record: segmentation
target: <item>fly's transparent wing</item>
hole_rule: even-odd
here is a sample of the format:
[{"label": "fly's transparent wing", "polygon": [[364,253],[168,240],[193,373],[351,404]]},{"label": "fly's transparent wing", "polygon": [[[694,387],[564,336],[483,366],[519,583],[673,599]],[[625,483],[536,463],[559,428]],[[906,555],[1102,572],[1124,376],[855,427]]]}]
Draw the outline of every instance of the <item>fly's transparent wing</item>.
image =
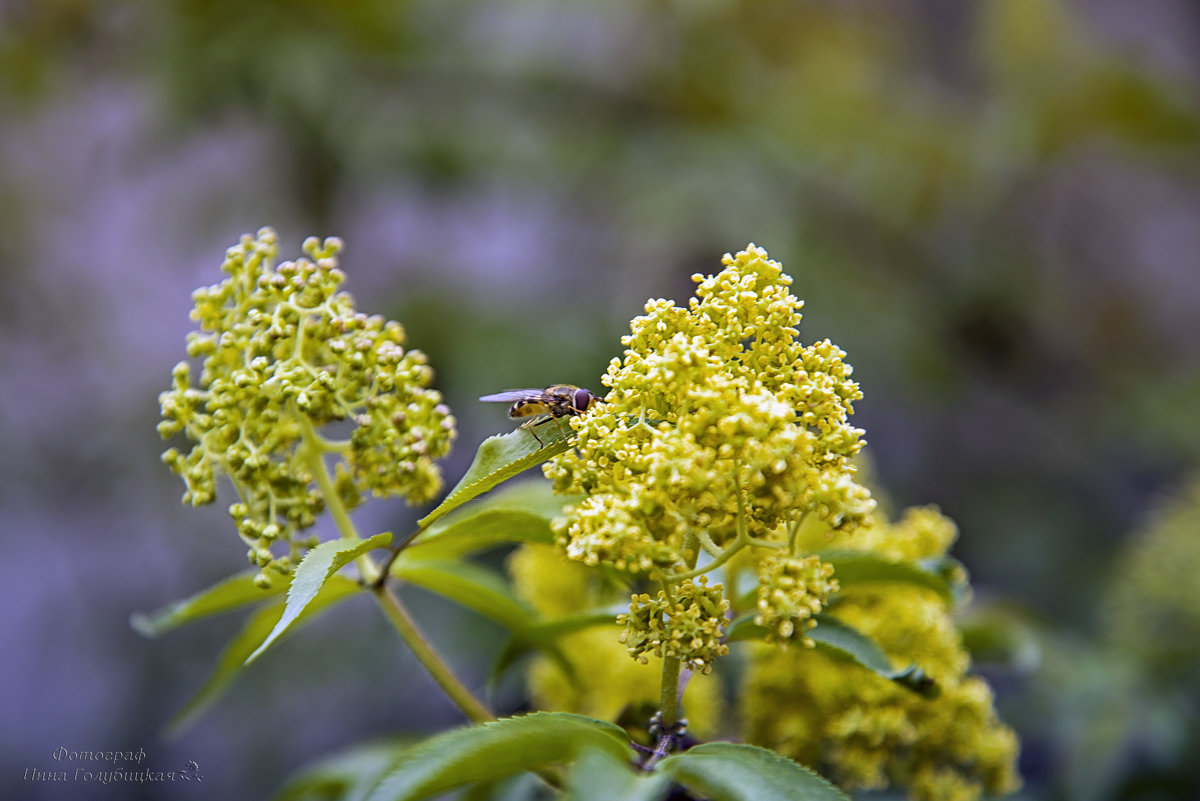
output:
[{"label": "fly's transparent wing", "polygon": [[539,401],[543,399],[545,394],[545,390],[539,389],[520,389],[516,390],[508,390],[498,393],[482,396],[478,400],[485,402],[502,402],[511,403],[519,401]]}]

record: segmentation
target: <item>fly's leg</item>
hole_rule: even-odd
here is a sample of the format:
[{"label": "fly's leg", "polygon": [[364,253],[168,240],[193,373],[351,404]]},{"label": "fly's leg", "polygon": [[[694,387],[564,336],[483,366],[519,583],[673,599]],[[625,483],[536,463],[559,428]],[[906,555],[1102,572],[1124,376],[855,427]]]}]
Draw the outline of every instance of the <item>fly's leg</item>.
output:
[{"label": "fly's leg", "polygon": [[545,443],[538,437],[536,432],[533,430],[535,426],[541,425],[544,423],[554,421],[561,425],[566,415],[556,416],[552,415],[544,415],[534,420],[531,420],[519,427],[528,429],[538,442],[540,447],[545,447]]},{"label": "fly's leg", "polygon": [[539,418],[527,421],[518,428],[527,430],[535,437],[540,447],[545,447],[544,443],[533,429],[535,426],[545,422],[554,418],[548,416],[540,416]]}]

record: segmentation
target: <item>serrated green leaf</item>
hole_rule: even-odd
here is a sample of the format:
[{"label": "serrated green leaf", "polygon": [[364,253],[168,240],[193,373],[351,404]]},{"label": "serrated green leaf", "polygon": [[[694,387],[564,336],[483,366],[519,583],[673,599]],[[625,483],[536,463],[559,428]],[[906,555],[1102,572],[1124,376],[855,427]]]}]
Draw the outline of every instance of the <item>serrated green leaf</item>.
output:
[{"label": "serrated green leaf", "polygon": [[370,797],[370,801],[414,801],[464,784],[495,779],[521,771],[536,770],[558,763],[568,762],[585,749],[594,749],[608,753],[616,760],[628,760],[632,755],[627,736],[621,728],[606,722],[568,713],[536,713],[458,729],[435,736],[407,752],[393,771],[383,780]]},{"label": "serrated green leaf", "polygon": [[894,669],[887,656],[874,640],[853,628],[830,616],[818,615],[816,627],[808,631],[806,636],[813,640],[819,649],[837,658],[855,662],[889,679],[893,678],[901,672]]},{"label": "serrated green leaf", "polygon": [[229,577],[187,598],[170,604],[150,613],[134,613],[130,619],[131,626],[143,636],[153,638],[193,621],[230,611],[244,606],[269,600],[284,592],[285,588],[282,584],[266,589],[259,588],[252,582],[259,571],[248,570]]},{"label": "serrated green leaf", "polygon": [[303,771],[289,779],[272,798],[272,801],[322,801],[335,798],[339,801],[363,801],[404,752],[414,744],[412,737],[398,740],[363,744],[321,760],[306,767]]},{"label": "serrated green leaf", "polygon": [[511,630],[522,631],[530,625],[533,619],[533,612],[516,597],[507,583],[496,573],[476,564],[460,561],[421,561],[406,559],[397,559],[392,568],[392,574],[404,580],[450,599],[491,619]]},{"label": "serrated green leaf", "polygon": [[537,435],[541,441],[541,445],[529,429],[518,429],[503,435],[495,435],[484,440],[479,447],[472,463],[467,472],[440,505],[418,523],[419,527],[425,527],[464,503],[529,468],[565,452],[574,433],[566,419],[560,419],[540,428]]},{"label": "serrated green leaf", "polygon": [[[506,485],[465,509],[458,509],[432,523],[421,537],[435,539],[447,533],[447,529],[457,527],[462,521],[471,519],[480,512],[490,510],[527,512],[545,520],[551,520],[561,514],[563,505],[578,500],[577,496],[556,495],[550,482],[544,478],[530,477]],[[411,547],[416,547],[418,543],[414,542]]]},{"label": "serrated green leaf", "polygon": [[433,538],[420,535],[414,543],[402,552],[402,558],[409,555],[419,560],[438,559],[452,559],[467,555],[501,543],[534,543],[551,544],[555,541],[549,519],[538,514],[520,510],[488,510],[478,511],[449,529],[443,535]]},{"label": "serrated green leaf", "polygon": [[256,659],[291,625],[317,595],[326,581],[340,569],[360,555],[389,544],[392,537],[391,532],[385,532],[364,540],[346,538],[323,542],[308,552],[296,569],[289,587],[285,610],[275,627],[257,649],[246,658],[247,664]]},{"label": "serrated green leaf", "polygon": [[580,753],[569,776],[563,801],[659,801],[670,788],[669,777],[664,774],[639,775],[632,770],[628,762],[615,759],[606,752],[588,750]]},{"label": "serrated green leaf", "polygon": [[555,540],[549,523],[562,513],[562,507],[572,499],[554,494],[549,482],[540,479],[517,482],[468,507],[459,509],[438,520],[406,547],[405,553],[411,552],[420,559],[435,559],[455,558],[503,542],[528,542],[551,543]]},{"label": "serrated green leaf", "polygon": [[690,790],[716,801],[847,801],[848,797],[822,777],[793,761],[766,749],[744,744],[714,742],[697,746],[683,753],[663,759],[656,767],[658,771],[669,776]]},{"label": "serrated green leaf", "polygon": [[[874,640],[830,615],[821,614],[815,616],[816,626],[805,633],[808,638],[814,641],[816,649],[838,660],[855,663],[889,680],[893,681],[926,697],[937,696],[939,689],[935,682],[930,678],[916,664],[900,669],[895,669],[884,652]],[[754,613],[748,613],[732,622],[725,636],[727,642],[758,640],[764,639],[767,633],[766,629],[754,622]]]},{"label": "serrated green leaf", "polygon": [[952,604],[956,599],[954,588],[947,578],[947,573],[932,570],[910,562],[891,560],[871,552],[850,550],[831,550],[818,552],[820,559],[834,566],[834,576],[844,588],[866,583],[882,582],[905,583],[932,590],[940,595],[947,603]]},{"label": "serrated green leaf", "polygon": [[919,666],[913,664],[901,669],[895,669],[884,652],[873,639],[829,615],[817,615],[818,625],[806,635],[815,642],[817,648],[837,658],[852,661],[873,671],[879,675],[929,698],[936,696],[940,691],[933,679],[929,678]]},{"label": "serrated green leaf", "polygon": [[[248,656],[256,650],[275,627],[284,613],[285,605],[281,600],[254,612],[235,636],[224,648],[206,682],[171,721],[167,727],[168,734],[175,737],[224,692],[246,666]],[[296,620],[297,624],[305,622],[317,614],[363,589],[357,582],[343,576],[334,576],[329,579]],[[292,626],[284,637],[296,630],[298,626]]]}]

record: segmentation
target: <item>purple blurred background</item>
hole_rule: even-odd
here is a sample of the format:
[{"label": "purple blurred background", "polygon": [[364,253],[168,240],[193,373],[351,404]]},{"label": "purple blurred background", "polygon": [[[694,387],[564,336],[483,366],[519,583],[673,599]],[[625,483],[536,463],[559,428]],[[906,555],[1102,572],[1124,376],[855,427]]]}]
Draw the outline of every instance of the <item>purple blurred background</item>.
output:
[{"label": "purple blurred background", "polygon": [[[1197,467],[1200,439],[1200,9],[1192,2],[920,2],[601,3],[263,2],[6,2],[0,2],[0,413],[4,554],[0,723],[0,797],[18,799],[263,798],[304,762],[372,736],[435,730],[459,719],[364,599],[341,607],[259,663],[180,740],[162,740],[162,726],[200,684],[238,619],[216,618],[152,642],[129,628],[129,613],[154,609],[245,567],[222,504],[196,512],[178,504],[183,486],[160,465],[156,399],[183,353],[192,288],[218,281],[223,249],[264,224],[277,227],[286,257],[310,234],[344,237],[343,268],[361,309],[399,319],[431,361],[460,425],[460,443],[444,472],[453,483],[481,438],[506,424],[475,396],[506,388],[568,381],[593,388],[645,298],[690,296],[690,273],[717,271],[721,255],[755,241],[784,263],[806,305],[803,338],[831,339],[848,351],[866,395],[856,421],[867,430],[877,480],[897,505],[937,503],[961,525],[958,549],[982,597],[1011,599],[1072,640],[1102,636],[1098,605],[1125,541],[1158,497]],[[1193,708],[1181,713],[1175,747],[1131,729],[1121,757],[1150,752],[1157,795],[1137,795],[1130,771],[1097,789],[1078,777],[1077,732],[1044,726],[1021,699],[1039,675],[997,674],[1002,707],[1023,732],[1028,798],[1186,798],[1196,769],[1175,752],[1198,742]],[[203,786],[30,783],[24,771],[62,769],[50,756],[56,750],[145,750],[155,771],[199,763]],[[481,683],[502,632],[448,605],[412,596],[441,646]],[[382,503],[362,511],[364,530],[403,529],[414,510]],[[502,710],[520,702],[520,687],[505,686],[494,701]]]}]

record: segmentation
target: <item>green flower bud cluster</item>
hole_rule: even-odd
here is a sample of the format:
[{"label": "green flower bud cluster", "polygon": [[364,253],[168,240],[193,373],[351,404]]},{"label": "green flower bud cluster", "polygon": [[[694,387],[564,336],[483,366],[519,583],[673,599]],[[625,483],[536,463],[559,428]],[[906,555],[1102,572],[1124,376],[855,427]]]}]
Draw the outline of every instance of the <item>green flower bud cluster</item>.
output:
[{"label": "green flower bud cluster", "polygon": [[[813,618],[825,605],[830,595],[839,589],[839,583],[833,577],[833,566],[823,562],[816,555],[802,558],[763,558],[758,565],[759,582],[756,623],[767,629],[767,641],[784,646],[798,634],[802,634],[816,624]],[[813,641],[802,636],[801,642],[807,647],[813,647]]]},{"label": "green flower bud cluster", "polygon": [[[602,381],[610,389],[605,402],[570,420],[576,432],[575,448],[544,467],[559,492],[584,495],[555,526],[570,559],[647,575],[670,586],[707,570],[695,570],[702,549],[715,565],[751,545],[759,556],[789,548],[789,537],[803,522],[836,532],[852,532],[876,507],[869,491],[855,481],[852,459],[863,446],[862,431],[847,422],[861,393],[841,350],[826,340],[805,346],[797,338],[802,302],[789,291],[792,280],[763,250],[753,246],[723,258],[723,268],[716,276],[693,276],[699,287],[686,309],[666,300],[650,300],[623,340],[624,356],[612,361]],[[787,640],[805,623],[800,608],[813,615],[833,586],[805,585],[805,590],[785,589],[765,596],[762,615],[773,624],[773,638]],[[653,627],[628,635],[634,656],[657,652]],[[636,602],[630,620],[642,620],[665,601]],[[678,656],[708,666],[713,652],[705,647],[692,654],[685,647]],[[682,624],[662,614],[663,644],[672,640],[671,626]]]},{"label": "green flower bud cluster", "polygon": [[[350,295],[338,290],[345,277],[336,260],[342,241],[311,237],[304,242],[305,257],[276,264],[277,237],[266,227],[228,250],[221,269],[229,276],[220,284],[195,290],[192,317],[200,327],[188,336],[188,355],[203,362],[196,385],[188,361],[175,365],[171,390],[159,395],[163,418],[157,429],[165,439],[182,432],[195,444],[186,454],[172,447],[163,454],[164,462],[186,482],[185,502],[197,506],[215,501],[217,476],[229,476],[240,498],[228,508],[240,535],[250,548],[248,558],[261,569],[259,585],[270,585],[271,573],[288,574],[303,549],[317,544],[315,537],[297,538],[328,505],[355,507],[366,493],[406,496],[413,504],[430,500],[442,486],[435,459],[447,453],[455,436],[455,421],[437,391],[428,389],[433,373],[423,352],[405,348],[405,333],[398,323],[358,312]],[[317,429],[337,422],[351,430],[347,441],[327,441]],[[332,480],[322,459],[329,452],[339,457]]]},{"label": "green flower bud cluster", "polygon": [[[768,747],[809,765],[848,790],[902,787],[917,801],[973,801],[983,795],[1004,795],[1020,786],[1015,767],[1019,746],[1014,732],[997,718],[988,684],[968,673],[970,661],[954,623],[949,601],[932,590],[914,584],[881,585],[866,583],[843,587],[838,593],[837,618],[876,641],[897,669],[917,664],[935,681],[940,691],[936,698],[927,698],[867,670],[854,670],[819,650],[757,647],[749,663],[742,687],[744,735],[747,741]],[[861,550],[912,563],[943,556],[955,538],[955,525],[930,507],[908,511],[896,524],[873,518],[850,534],[836,535],[834,547]],[[829,544],[818,531],[806,535]]]},{"label": "green flower bud cluster", "polygon": [[618,616],[617,622],[626,626],[619,639],[625,644],[630,655],[644,664],[648,662],[646,654],[651,653],[658,657],[677,657],[691,670],[706,674],[710,672],[714,659],[729,652],[728,646],[721,641],[723,624],[731,603],[723,597],[723,585],[707,586],[707,576],[700,576],[697,581],[687,580],[675,584],[670,598],[661,590],[654,599],[648,594],[632,595],[629,613]]}]

